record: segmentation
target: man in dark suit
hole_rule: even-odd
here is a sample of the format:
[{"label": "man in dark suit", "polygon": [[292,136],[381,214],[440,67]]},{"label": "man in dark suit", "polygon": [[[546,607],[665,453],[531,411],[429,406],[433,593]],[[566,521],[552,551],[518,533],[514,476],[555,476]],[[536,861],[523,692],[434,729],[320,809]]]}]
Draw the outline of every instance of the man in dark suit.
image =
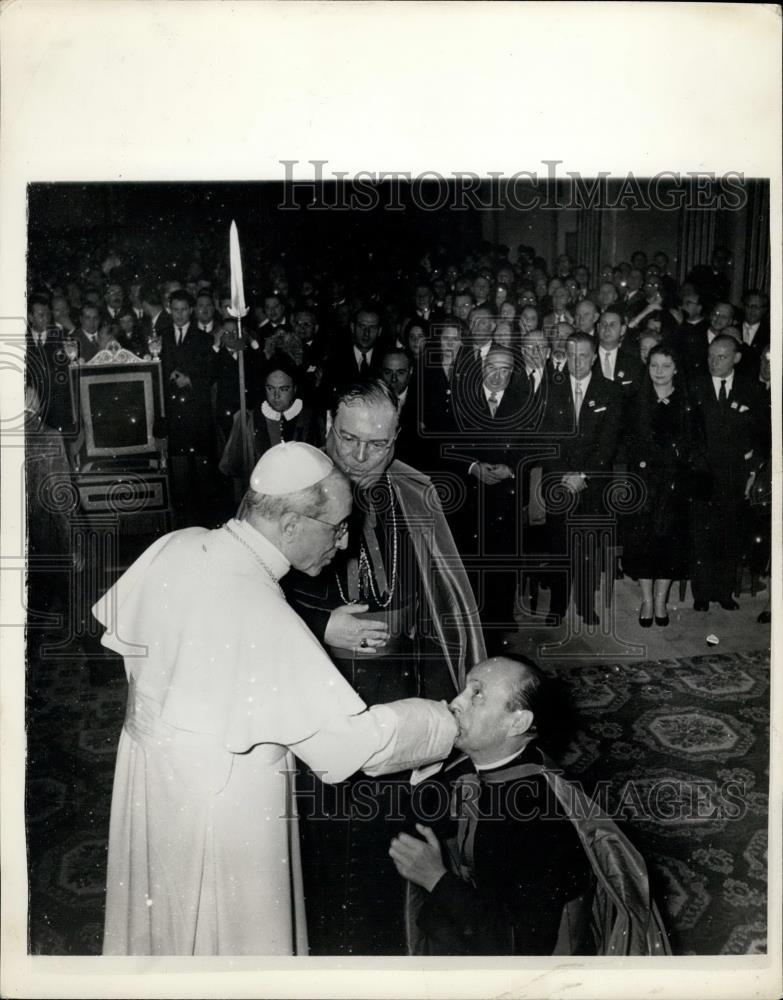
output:
[{"label": "man in dark suit", "polygon": [[85,303],[80,312],[80,324],[75,333],[75,338],[79,346],[79,355],[83,361],[90,361],[100,349],[99,338],[99,332],[101,325],[101,314],[97,306]]},{"label": "man in dark suit", "polygon": [[67,297],[63,295],[57,295],[52,297],[51,304],[51,312],[53,324],[61,331],[63,338],[71,339],[76,335],[77,324],[74,319],[74,315]]},{"label": "man in dark suit", "polygon": [[587,625],[598,625],[594,601],[600,573],[600,560],[589,555],[587,531],[579,526],[579,518],[600,516],[603,512],[602,495],[617,446],[622,414],[622,392],[615,383],[604,378],[596,365],[596,342],[586,334],[574,333],[568,339],[566,347],[568,377],[552,383],[544,424],[559,445],[559,455],[544,462],[545,478],[557,483],[556,490],[571,499],[572,511],[548,510],[547,515],[551,553],[571,555],[567,574],[552,575],[550,613],[560,618],[565,615],[569,593],[572,587],[576,610]]},{"label": "man in dark suit", "polygon": [[[212,345],[214,369],[214,410],[217,433],[218,453],[222,453],[231,431],[235,414],[240,408],[239,373],[239,351],[245,349],[245,345],[239,342],[238,334],[237,319],[214,320]],[[247,364],[247,351],[244,358],[245,366],[245,387],[246,403],[251,407],[256,395],[255,388],[252,384],[252,372]]]},{"label": "man in dark suit", "polygon": [[753,352],[755,361],[754,368],[758,369],[758,362],[764,349],[770,345],[770,324],[768,312],[769,301],[767,295],[757,289],[749,289],[744,293],[742,303],[742,343],[748,346]]},{"label": "man in dark suit", "polygon": [[494,337],[497,323],[492,310],[487,306],[475,306],[469,314],[468,325],[470,335],[460,354],[458,380],[474,390],[481,385],[483,377],[483,367],[490,349],[495,346]]},{"label": "man in dark suit", "polygon": [[215,490],[215,446],[211,415],[211,386],[215,376],[216,360],[212,337],[198,330],[192,320],[194,304],[191,295],[183,290],[174,290],[170,300],[172,325],[161,329],[162,347],[161,358],[166,399],[172,491],[175,508],[186,525],[205,524],[209,521]]},{"label": "man in dark suit", "polygon": [[299,389],[303,399],[319,409],[324,409],[328,402],[322,390],[325,354],[325,343],[320,331],[317,313],[314,308],[300,308],[292,315],[293,331],[299,339],[302,349],[302,375],[299,382]]},{"label": "man in dark suit", "polygon": [[634,318],[646,307],[647,303],[646,297],[643,291],[644,275],[640,269],[636,268],[632,268],[628,274],[626,294],[623,303],[623,307],[626,320],[630,320]]},{"label": "man in dark suit", "polygon": [[681,343],[681,351],[689,381],[698,380],[708,371],[708,349],[716,337],[724,333],[734,323],[735,309],[729,302],[716,302],[712,309],[709,318],[709,323],[706,330],[698,329],[690,333]]},{"label": "man in dark suit", "polygon": [[263,320],[255,332],[254,337],[262,347],[267,338],[277,333],[290,330],[286,309],[286,304],[282,294],[276,291],[269,291],[263,299]]},{"label": "man in dark suit", "polygon": [[638,348],[625,342],[627,328],[620,313],[610,309],[601,316],[598,326],[598,353],[597,360],[604,378],[614,382],[619,386],[625,400],[631,397],[638,389],[644,374],[644,368],[640,359]]},{"label": "man in dark suit", "polygon": [[164,310],[160,291],[153,284],[143,289],[141,293],[143,309],[145,316],[141,326],[141,332],[147,340],[153,336],[160,337],[163,331],[171,327],[172,322],[170,314]]},{"label": "man in dark suit", "polygon": [[681,287],[680,299],[682,318],[676,332],[676,343],[681,353],[689,338],[693,336],[698,340],[699,336],[704,335],[709,327],[709,317],[704,315],[704,305],[698,290],[692,285],[686,283]]},{"label": "man in dark suit", "polygon": [[26,379],[35,389],[39,407],[39,416],[47,427],[62,432],[70,431],[73,426],[69,377],[69,360],[64,351],[62,332],[52,324],[48,296],[36,293],[28,300],[28,324],[26,336]]},{"label": "man in dark suit", "polygon": [[381,331],[380,315],[376,311],[369,309],[359,309],[350,325],[351,333],[350,343],[343,342],[336,345],[325,363],[323,382],[326,391],[330,396],[342,385],[375,376],[378,372]]},{"label": "man in dark suit", "polygon": [[418,463],[419,453],[417,382],[414,373],[415,366],[413,357],[403,348],[387,348],[379,358],[379,371],[380,377],[397,398],[399,410],[399,429],[395,447],[395,452],[399,460],[410,463],[414,462]]},{"label": "man in dark suit", "polygon": [[477,592],[487,647],[491,651],[501,651],[506,645],[502,635],[515,628],[514,611],[519,571],[514,558],[521,555],[518,536],[519,518],[523,504],[522,436],[530,418],[531,390],[527,379],[516,372],[516,354],[507,347],[491,345],[483,361],[481,381],[467,380],[461,382],[454,398],[455,422],[460,434],[454,449],[454,468],[458,462],[469,486],[458,541],[461,554],[481,559]]},{"label": "man in dark suit", "polygon": [[414,292],[414,312],[412,318],[422,320],[427,323],[439,318],[439,312],[432,289],[426,282],[421,282],[416,285]]},{"label": "man in dark suit", "polygon": [[717,301],[728,300],[730,289],[729,277],[727,272],[730,260],[730,254],[724,248],[716,247],[711,256],[710,265],[696,265],[686,277],[686,282],[694,285],[709,309]]},{"label": "man in dark suit", "polygon": [[116,322],[122,309],[124,302],[124,293],[121,284],[115,281],[112,281],[106,285],[104,292],[104,300],[103,319],[108,323]]},{"label": "man in dark suit", "polygon": [[195,297],[195,322],[199,331],[209,334],[213,339],[217,339],[219,323],[216,322],[216,311],[214,299],[210,290],[206,289],[202,289]]},{"label": "man in dark suit", "polygon": [[526,381],[529,395],[525,430],[537,431],[541,427],[552,369],[548,364],[550,352],[549,341],[543,330],[534,330],[525,333],[520,342],[522,360],[521,381]]},{"label": "man in dark suit", "polygon": [[744,499],[749,477],[757,462],[759,446],[759,413],[762,403],[757,385],[741,376],[736,370],[740,357],[739,346],[732,336],[718,335],[708,348],[708,373],[693,381],[691,388],[694,400],[703,421],[710,484],[708,496],[695,501],[691,579],[695,611],[708,611],[710,601],[716,601],[726,610],[735,610],[738,606],[732,596],[742,535],[739,529],[745,517]]},{"label": "man in dark suit", "polygon": [[587,334],[591,336],[595,336],[597,324],[599,317],[599,311],[593,302],[588,299],[582,299],[574,306],[574,324],[577,331]]}]

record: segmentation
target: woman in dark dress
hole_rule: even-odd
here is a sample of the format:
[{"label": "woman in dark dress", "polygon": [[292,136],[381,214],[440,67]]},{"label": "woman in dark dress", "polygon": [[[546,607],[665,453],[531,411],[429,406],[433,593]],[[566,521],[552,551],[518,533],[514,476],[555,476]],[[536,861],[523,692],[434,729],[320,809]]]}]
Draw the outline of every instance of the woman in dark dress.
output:
[{"label": "woman in dark dress", "polygon": [[668,625],[667,599],[672,580],[688,577],[689,536],[689,484],[702,451],[696,419],[677,376],[677,361],[670,347],[660,343],[649,352],[646,378],[631,404],[623,451],[629,472],[641,478],[646,491],[641,510],[628,517],[623,539],[623,568],[627,575],[639,581],[642,593],[639,621],[643,627],[651,627],[654,618],[659,627]]}]

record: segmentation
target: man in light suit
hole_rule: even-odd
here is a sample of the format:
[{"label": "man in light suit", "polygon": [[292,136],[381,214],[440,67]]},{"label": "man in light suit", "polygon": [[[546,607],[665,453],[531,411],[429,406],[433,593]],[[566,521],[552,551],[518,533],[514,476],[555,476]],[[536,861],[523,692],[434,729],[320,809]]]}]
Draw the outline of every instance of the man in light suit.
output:
[{"label": "man in light suit", "polygon": [[[600,560],[589,556],[586,532],[578,527],[578,518],[600,516],[603,512],[602,496],[617,446],[622,412],[622,392],[615,383],[604,378],[596,363],[596,344],[591,336],[581,333],[569,335],[566,346],[568,378],[552,382],[543,425],[554,435],[560,454],[544,463],[545,479],[557,482],[558,490],[573,503],[570,511],[547,511],[550,551],[554,554],[570,553],[570,564],[566,574],[557,574],[552,577],[550,613],[561,619],[565,614],[569,593],[572,588],[576,610],[588,626],[598,625],[594,603],[600,572]],[[569,533],[569,526],[577,529]]]}]

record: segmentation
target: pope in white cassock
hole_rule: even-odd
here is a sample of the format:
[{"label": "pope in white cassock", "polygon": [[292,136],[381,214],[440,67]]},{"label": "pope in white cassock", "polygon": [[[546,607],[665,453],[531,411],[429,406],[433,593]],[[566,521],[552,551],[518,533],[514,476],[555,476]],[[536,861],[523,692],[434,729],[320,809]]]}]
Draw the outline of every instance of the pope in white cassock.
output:
[{"label": "pope in white cassock", "polygon": [[[129,686],[127,713],[119,743],[110,821],[104,955],[307,955],[307,942],[297,829],[292,793],[295,764],[293,754],[334,783],[361,769],[373,776],[443,759],[452,747],[457,727],[445,704],[415,698],[367,708],[283,597],[277,581],[293,566],[315,576],[346,543],[346,520],[351,508],[350,486],[326,455],[303,443],[285,443],[270,449],[257,464],[237,517],[218,529],[187,528],[158,539],[92,609],[106,629],[102,644],[123,655]],[[363,621],[356,619],[357,645],[362,641]]]}]

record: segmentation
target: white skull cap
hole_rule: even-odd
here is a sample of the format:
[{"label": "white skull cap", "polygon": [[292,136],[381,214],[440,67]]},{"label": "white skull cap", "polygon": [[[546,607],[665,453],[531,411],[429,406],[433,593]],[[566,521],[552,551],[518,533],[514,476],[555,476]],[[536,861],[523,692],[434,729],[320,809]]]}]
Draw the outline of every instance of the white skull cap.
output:
[{"label": "white skull cap", "polygon": [[317,484],[327,477],[334,468],[333,462],[325,453],[310,445],[302,442],[283,442],[268,449],[258,461],[250,477],[250,486],[253,491],[266,495],[282,495],[296,492]]}]

